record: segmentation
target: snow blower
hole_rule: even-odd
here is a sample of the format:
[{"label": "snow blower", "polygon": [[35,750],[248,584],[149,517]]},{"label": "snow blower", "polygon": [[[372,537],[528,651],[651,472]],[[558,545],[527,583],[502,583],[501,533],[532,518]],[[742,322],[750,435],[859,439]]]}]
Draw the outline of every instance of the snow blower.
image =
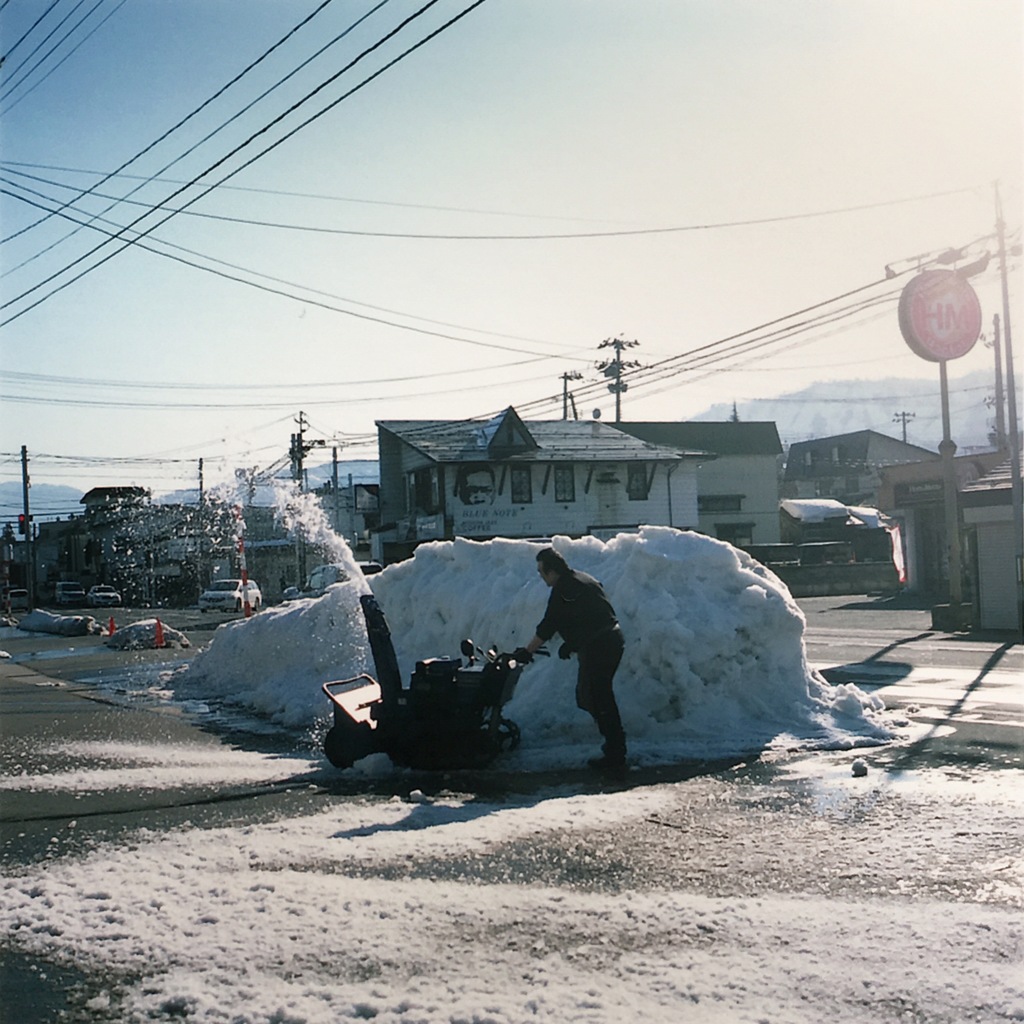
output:
[{"label": "snow blower", "polygon": [[511,654],[480,650],[468,638],[459,645],[463,658],[433,657],[417,662],[408,687],[403,686],[390,632],[383,612],[372,593],[360,597],[377,678],[364,674],[345,680],[324,683],[322,689],[333,705],[333,724],[324,738],[324,753],[335,767],[346,768],[369,754],[383,752],[397,765],[422,769],[482,768],[500,753],[517,747],[521,733],[515,723],[501,716],[502,707],[511,699],[523,667]]}]

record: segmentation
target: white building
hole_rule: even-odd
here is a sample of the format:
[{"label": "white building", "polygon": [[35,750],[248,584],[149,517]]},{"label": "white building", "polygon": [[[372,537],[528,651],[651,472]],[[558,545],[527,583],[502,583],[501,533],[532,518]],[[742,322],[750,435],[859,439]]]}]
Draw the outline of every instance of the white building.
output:
[{"label": "white building", "polygon": [[682,422],[628,422],[617,424],[618,428],[641,439],[660,446],[709,454],[697,467],[699,532],[739,545],[779,543],[779,479],[782,445],[774,422],[708,421]]},{"label": "white building", "polygon": [[380,529],[375,535],[374,557],[387,563],[407,556],[421,541],[457,537],[484,539],[495,537],[609,536],[647,524],[694,528],[698,524],[696,470],[702,455],[648,443],[600,421],[523,421],[511,406],[491,421],[378,421],[380,473]]},{"label": "white building", "polygon": [[1006,462],[987,475],[965,486],[960,494],[964,525],[974,538],[972,546],[976,561],[975,569],[977,582],[977,622],[982,629],[1010,630],[1020,637],[1024,624],[1021,620],[1022,598],[1022,568],[1017,562],[1019,523],[1015,522],[1012,501],[1011,462]]}]

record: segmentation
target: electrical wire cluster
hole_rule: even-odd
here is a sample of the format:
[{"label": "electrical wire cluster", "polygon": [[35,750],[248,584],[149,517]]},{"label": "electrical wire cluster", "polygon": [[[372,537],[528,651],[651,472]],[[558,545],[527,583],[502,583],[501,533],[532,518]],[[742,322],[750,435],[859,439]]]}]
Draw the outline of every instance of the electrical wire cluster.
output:
[{"label": "electrical wire cluster", "polygon": [[[16,322],[127,250],[140,250],[251,289],[277,295],[342,316],[432,338],[509,355],[505,362],[487,367],[500,378],[486,385],[473,367],[332,382],[244,385],[127,380],[0,371],[2,402],[88,409],[295,410],[299,391],[302,405],[324,410],[383,401],[397,384],[424,383],[422,393],[402,393],[403,400],[436,394],[431,378],[445,378],[445,395],[502,392],[501,405],[466,416],[466,422],[488,418],[509,404],[509,394],[542,393],[513,403],[526,418],[557,417],[563,396],[549,389],[556,375],[551,363],[592,366],[594,352],[544,338],[532,338],[427,318],[315,288],[171,242],[159,230],[176,218],[235,224],[293,235],[351,235],[509,246],[569,239],[644,237],[750,227],[937,200],[968,189],[747,219],[594,230],[468,234],[357,230],[349,226],[231,216],[197,205],[208,197],[239,188],[232,180],[480,8],[487,0],[428,0],[409,13],[394,14],[389,0],[373,1],[324,42],[326,13],[338,10],[337,0],[322,0],[275,41],[199,103],[110,171],[100,172],[0,160],[0,194],[34,212],[35,219],[0,239],[0,245],[35,238],[65,221],[69,230],[4,267],[2,277],[37,275],[6,293],[0,305],[0,328]],[[718,339],[692,344],[683,339],[661,339],[674,354],[623,371],[621,380],[633,399],[650,397],[718,375],[754,369],[781,354],[823,342],[893,314],[905,275],[947,262],[945,253],[921,253],[885,268],[885,276],[793,312]],[[120,11],[127,0],[52,0],[6,49],[0,62],[0,117],[31,94]],[[88,460],[36,454],[57,476],[72,464],[76,473],[93,467],[147,469],[158,464],[167,473],[193,465],[197,456]],[[96,240],[55,268],[36,272],[36,263],[84,233]],[[574,402],[603,399],[608,383],[600,377],[574,386]],[[258,71],[286,53],[287,72],[252,90]],[[992,248],[993,235],[970,240],[956,251],[965,263]],[[346,434],[345,451],[371,450],[376,434]],[[318,76],[296,99],[287,95],[303,73]],[[373,28],[373,39],[342,55],[357,29],[364,34]],[[134,173],[146,157],[164,152],[152,174]],[[202,170],[176,178],[170,175],[197,161]],[[1011,251],[1020,252],[1019,227],[1011,240]],[[219,109],[212,127],[194,130]],[[84,187],[70,182],[83,176],[92,181]],[[508,371],[528,367],[517,380]]]}]

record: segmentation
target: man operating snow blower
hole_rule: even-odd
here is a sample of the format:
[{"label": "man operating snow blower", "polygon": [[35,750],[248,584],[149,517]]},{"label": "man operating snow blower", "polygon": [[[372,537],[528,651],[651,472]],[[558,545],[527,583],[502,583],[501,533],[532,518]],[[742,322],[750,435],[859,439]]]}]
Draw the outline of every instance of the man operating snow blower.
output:
[{"label": "man operating snow blower", "polygon": [[537,555],[538,572],[551,590],[545,614],[529,644],[515,651],[513,658],[527,662],[539,648],[557,632],[563,640],[558,656],[567,660],[574,652],[578,658],[577,705],[593,717],[603,738],[603,755],[588,762],[592,767],[611,777],[621,777],[625,775],[626,752],[625,736],[613,690],[613,678],[621,660],[624,648],[624,640],[615,612],[600,583],[590,575],[571,569],[563,557],[552,548],[544,548]]}]

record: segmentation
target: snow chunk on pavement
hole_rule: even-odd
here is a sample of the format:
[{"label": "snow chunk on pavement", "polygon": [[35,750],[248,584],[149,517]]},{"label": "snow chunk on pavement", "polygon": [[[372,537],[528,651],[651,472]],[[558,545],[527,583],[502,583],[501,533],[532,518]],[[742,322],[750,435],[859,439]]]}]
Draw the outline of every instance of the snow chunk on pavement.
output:
[{"label": "snow chunk on pavement", "polygon": [[[158,647],[157,638],[157,618],[138,621],[119,628],[104,641],[105,646],[119,650],[154,649]],[[187,648],[191,645],[187,635],[162,623],[160,627],[163,637],[163,646]]]},{"label": "snow chunk on pavement", "polygon": [[42,610],[35,610],[24,616],[18,623],[18,628],[25,631],[46,633],[65,636],[100,635],[104,628],[90,615],[62,615]]}]

